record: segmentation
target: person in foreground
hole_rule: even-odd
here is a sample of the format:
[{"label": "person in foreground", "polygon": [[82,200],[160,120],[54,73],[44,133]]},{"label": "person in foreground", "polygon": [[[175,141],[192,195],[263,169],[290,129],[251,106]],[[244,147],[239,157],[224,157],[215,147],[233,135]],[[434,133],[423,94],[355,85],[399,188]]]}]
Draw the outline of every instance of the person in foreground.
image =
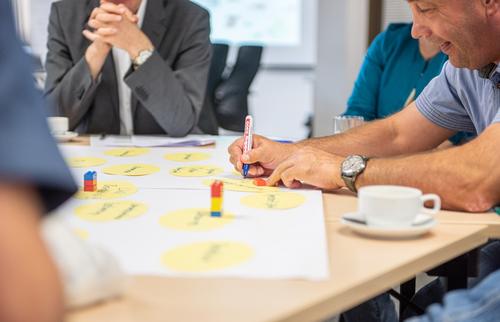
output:
[{"label": "person in foreground", "polygon": [[0,179],[0,321],[61,321],[63,309],[63,290],[58,271],[42,238],[40,231],[40,224],[43,214],[53,209],[70,197],[76,190],[73,180],[49,133],[43,112],[41,96],[35,91],[33,80],[30,75],[30,63],[16,36],[10,4],[8,0],[0,0]]},{"label": "person in foreground", "polygon": [[81,133],[134,134],[166,134],[170,136],[183,136],[189,133],[201,133],[197,127],[206,89],[211,56],[209,16],[207,11],[187,0],[63,0],[52,4],[49,22],[48,52],[46,61],[47,79],[45,89],[46,95],[56,108],[54,114],[68,117],[70,130],[76,130]]},{"label": "person in foreground", "polygon": [[[362,186],[376,184],[393,184],[417,187],[427,193],[440,194],[445,208],[473,212],[487,211],[500,202],[500,140],[500,41],[500,0],[414,0],[409,2],[413,13],[414,22],[412,34],[415,38],[425,38],[439,45],[442,51],[450,57],[438,78],[432,80],[415,102],[391,117],[373,122],[339,135],[308,140],[289,145],[276,143],[261,136],[254,136],[254,148],[247,154],[243,156],[242,139],[238,139],[229,148],[230,160],[240,172],[243,163],[251,163],[250,176],[269,176],[268,185],[275,185],[281,180],[286,187],[298,187],[305,183],[332,190],[346,187],[355,192]],[[469,314],[485,315],[494,319],[495,308],[480,304],[493,302],[498,308],[500,299],[495,297],[487,297],[489,292],[471,291],[457,295],[461,302],[455,307],[453,301],[445,302],[442,313],[452,310],[469,310],[465,303],[479,309]],[[464,145],[443,150],[434,150],[443,140],[460,131],[476,133],[478,137]],[[500,294],[499,274],[495,274],[484,280],[482,289],[490,288]],[[469,321],[474,319],[474,315],[462,315]],[[455,314],[451,321],[458,321],[460,316]],[[396,316],[389,313],[387,321]]]}]

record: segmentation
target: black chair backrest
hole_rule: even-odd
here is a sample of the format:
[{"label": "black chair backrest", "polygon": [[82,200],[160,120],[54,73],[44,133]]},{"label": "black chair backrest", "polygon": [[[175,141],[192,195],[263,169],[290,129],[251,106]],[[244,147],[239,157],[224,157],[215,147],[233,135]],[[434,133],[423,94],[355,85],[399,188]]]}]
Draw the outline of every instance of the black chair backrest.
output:
[{"label": "black chair backrest", "polygon": [[215,110],[218,123],[220,127],[228,130],[242,132],[244,129],[244,120],[248,112],[248,96],[250,87],[259,69],[263,50],[263,46],[243,46],[239,48],[236,62],[228,78],[221,83],[215,90]]},{"label": "black chair backrest", "polygon": [[217,135],[218,133],[218,123],[215,114],[215,89],[219,86],[222,81],[222,75],[226,67],[226,63],[229,47],[227,44],[214,43],[212,46],[213,50],[209,73],[208,77],[206,93],[204,102],[200,116],[198,126],[204,133],[208,134]]}]

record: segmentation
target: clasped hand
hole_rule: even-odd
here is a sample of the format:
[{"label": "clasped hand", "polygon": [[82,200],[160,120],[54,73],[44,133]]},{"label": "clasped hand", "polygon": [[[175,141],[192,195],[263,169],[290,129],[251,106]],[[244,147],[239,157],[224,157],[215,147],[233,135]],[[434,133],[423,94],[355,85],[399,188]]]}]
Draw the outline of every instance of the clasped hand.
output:
[{"label": "clasped hand", "polygon": [[267,180],[268,185],[273,186],[282,181],[285,186],[291,188],[299,188],[303,183],[326,189],[337,189],[344,186],[343,182],[340,176],[340,165],[343,158],[312,147],[300,147],[294,144],[286,144],[278,143],[258,135],[254,135],[253,140],[253,149],[248,153],[243,155],[243,139],[241,138],[235,141],[228,149],[230,156],[230,161],[234,166],[237,171],[241,172],[244,163],[250,164],[249,175],[254,177],[259,176],[270,176]]},{"label": "clasped hand", "polygon": [[109,48],[116,47],[127,51],[132,59],[136,57],[141,50],[152,49],[153,45],[146,35],[142,32],[138,25],[138,17],[129,10],[125,5],[121,4],[117,5],[113,3],[102,0],[100,6],[94,9],[91,14],[87,25],[95,30],[92,31],[88,30],[83,30],[83,35],[92,42],[96,43]]}]

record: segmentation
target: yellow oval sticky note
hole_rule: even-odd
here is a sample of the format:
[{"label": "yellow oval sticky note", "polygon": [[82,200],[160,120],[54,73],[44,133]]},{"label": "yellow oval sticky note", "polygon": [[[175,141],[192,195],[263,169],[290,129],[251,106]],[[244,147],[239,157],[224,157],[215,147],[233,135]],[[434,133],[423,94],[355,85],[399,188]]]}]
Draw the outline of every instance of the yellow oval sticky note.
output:
[{"label": "yellow oval sticky note", "polygon": [[75,209],[75,213],[79,218],[90,221],[99,221],[97,222],[120,220],[125,220],[137,217],[147,212],[148,208],[145,204],[139,202],[129,201],[110,201],[108,202],[102,202],[80,206]]},{"label": "yellow oval sticky note", "polygon": [[105,168],[102,171],[106,174],[113,175],[136,176],[140,176],[149,175],[160,171],[160,168],[152,165],[144,164],[124,164],[122,165],[116,165]]},{"label": "yellow oval sticky note", "polygon": [[85,192],[81,188],[75,196],[75,198],[80,199],[113,199],[120,198],[132,195],[138,191],[137,187],[133,184],[129,182],[123,181],[99,181],[97,185],[97,191],[93,192]]},{"label": "yellow oval sticky note", "polygon": [[302,195],[298,193],[290,192],[277,192],[275,193],[265,193],[253,194],[242,197],[240,201],[244,205],[248,207],[262,209],[276,209],[278,210],[295,208],[301,205],[305,202],[306,198]]},{"label": "yellow oval sticky note", "polygon": [[[224,189],[226,190],[244,192],[271,192],[280,190],[276,187],[266,186],[259,186],[255,185],[252,179],[240,179],[220,178],[215,179],[224,183]],[[214,180],[209,179],[203,181],[203,184],[210,186]]]},{"label": "yellow oval sticky note", "polygon": [[116,149],[111,149],[104,152],[106,155],[118,157],[132,157],[136,156],[143,155],[149,152],[149,148],[114,148]]},{"label": "yellow oval sticky note", "polygon": [[67,159],[67,162],[70,167],[76,168],[80,168],[93,167],[102,165],[106,163],[106,160],[101,158],[95,157],[73,157]]},{"label": "yellow oval sticky note", "polygon": [[191,231],[195,232],[200,231],[208,231],[218,229],[223,227],[230,223],[234,220],[234,215],[230,213],[224,212],[222,217],[211,217],[210,210],[199,208],[192,208],[190,209],[184,209],[171,212],[165,215],[160,218],[160,225],[167,228],[183,231]]},{"label": "yellow oval sticky note", "polygon": [[225,170],[216,166],[185,166],[183,167],[178,167],[171,170],[170,173],[175,176],[188,177],[198,177],[213,176],[221,173]]},{"label": "yellow oval sticky note", "polygon": [[193,273],[198,273],[209,272],[228,268],[236,266],[246,262],[254,256],[254,250],[248,245],[240,242],[218,241],[209,241],[190,244],[178,247],[163,254],[161,261],[163,265],[172,270],[180,272]]},{"label": "yellow oval sticky note", "polygon": [[210,159],[211,157],[212,156],[208,153],[204,153],[196,152],[193,153],[184,152],[180,153],[174,153],[165,155],[165,159],[172,161],[181,162],[201,161]]}]

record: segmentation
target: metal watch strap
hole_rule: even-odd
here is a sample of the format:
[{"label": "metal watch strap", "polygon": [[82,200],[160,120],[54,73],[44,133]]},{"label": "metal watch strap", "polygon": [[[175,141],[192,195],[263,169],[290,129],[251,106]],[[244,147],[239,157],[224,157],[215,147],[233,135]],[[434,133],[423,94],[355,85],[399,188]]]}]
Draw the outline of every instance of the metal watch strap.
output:
[{"label": "metal watch strap", "polygon": [[[364,162],[364,168],[356,172],[351,176],[348,176],[344,175],[344,172],[341,164],[341,176],[348,189],[352,191],[353,192],[357,193],[357,189],[355,185],[357,177],[366,169],[366,165],[369,159],[367,157],[359,155],[362,159]],[[348,157],[347,156],[346,161]]]},{"label": "metal watch strap", "polygon": [[348,189],[353,192],[357,193],[357,189],[355,185],[355,181],[358,174],[357,174],[353,177],[342,176],[343,179]]}]

